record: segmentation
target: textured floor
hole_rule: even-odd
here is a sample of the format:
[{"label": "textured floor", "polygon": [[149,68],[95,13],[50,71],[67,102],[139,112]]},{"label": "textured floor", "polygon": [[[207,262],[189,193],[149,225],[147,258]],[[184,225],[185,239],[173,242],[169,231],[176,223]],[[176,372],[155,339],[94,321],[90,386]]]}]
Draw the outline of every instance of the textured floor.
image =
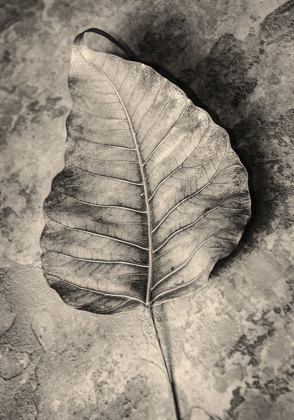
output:
[{"label": "textured floor", "polygon": [[63,0],[16,0],[0,3],[1,51],[1,190],[0,347],[0,419],[74,420],[173,419],[173,411],[167,383],[146,310],[106,317],[79,312],[65,305],[47,285],[41,271],[39,239],[43,227],[42,204],[50,189],[52,177],[62,169],[65,143],[65,119],[71,107],[67,85],[68,65],[73,37],[87,27],[99,27],[115,35],[130,46],[138,58],[161,66],[181,82],[197,103],[210,111],[212,116],[230,132],[232,144],[249,172],[253,209],[253,217],[237,250],[214,270],[209,284],[201,292],[164,305],[156,310],[158,327],[175,377],[182,420],[290,420],[294,414],[294,310],[293,152],[294,115],[293,102],[293,85],[294,1],[216,0],[116,0]]}]

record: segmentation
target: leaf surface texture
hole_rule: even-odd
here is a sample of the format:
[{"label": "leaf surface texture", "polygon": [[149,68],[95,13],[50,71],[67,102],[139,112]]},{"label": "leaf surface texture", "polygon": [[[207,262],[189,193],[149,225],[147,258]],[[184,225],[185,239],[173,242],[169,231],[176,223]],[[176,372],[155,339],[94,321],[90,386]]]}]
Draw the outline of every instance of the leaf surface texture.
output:
[{"label": "leaf surface texture", "polygon": [[64,170],[54,178],[51,191],[44,204],[46,222],[41,241],[43,252],[43,269],[48,282],[69,305],[96,313],[112,313],[131,309],[141,305],[155,305],[192,292],[205,283],[215,263],[227,255],[236,247],[250,215],[250,200],[247,183],[247,173],[230,145],[227,133],[213,122],[207,113],[193,104],[180,89],[144,64],[125,60],[115,55],[91,51],[78,36],[73,48],[69,79],[73,108],[67,120],[67,144]]}]

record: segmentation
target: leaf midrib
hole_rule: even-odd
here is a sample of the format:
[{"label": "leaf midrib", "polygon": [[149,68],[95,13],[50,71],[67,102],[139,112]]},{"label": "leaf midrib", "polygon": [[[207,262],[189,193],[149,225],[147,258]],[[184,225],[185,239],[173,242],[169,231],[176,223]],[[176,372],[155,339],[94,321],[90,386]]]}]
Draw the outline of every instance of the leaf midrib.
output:
[{"label": "leaf midrib", "polygon": [[81,49],[80,45],[77,46],[81,54],[87,63],[94,68],[99,72],[105,77],[112,87],[118,98],[125,113],[131,132],[136,150],[142,179],[144,194],[148,227],[148,251],[149,261],[148,276],[146,293],[145,304],[146,306],[150,306],[150,294],[152,281],[153,269],[153,249],[152,236],[151,215],[148,197],[148,193],[146,180],[145,176],[144,169],[136,136],[130,117],[121,97],[119,93],[114,85],[104,72],[97,67],[92,63],[87,60]]}]

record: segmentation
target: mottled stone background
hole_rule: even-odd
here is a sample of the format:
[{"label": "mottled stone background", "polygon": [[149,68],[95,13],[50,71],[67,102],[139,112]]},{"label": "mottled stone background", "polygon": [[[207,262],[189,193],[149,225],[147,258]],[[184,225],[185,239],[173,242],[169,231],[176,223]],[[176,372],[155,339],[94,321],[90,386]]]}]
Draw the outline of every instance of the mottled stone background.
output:
[{"label": "mottled stone background", "polygon": [[0,22],[1,32],[1,195],[0,350],[0,420],[71,420],[174,419],[166,378],[146,310],[111,316],[99,316],[77,311],[65,305],[54,291],[48,287],[41,271],[39,239],[43,227],[42,204],[50,189],[52,177],[62,169],[66,135],[65,121],[71,106],[67,84],[68,67],[73,37],[87,27],[100,27],[128,43],[139,59],[162,66],[189,89],[196,103],[201,104],[229,131],[233,145],[249,172],[254,215],[237,250],[215,268],[208,285],[198,293],[164,305],[156,310],[157,323],[168,359],[174,374],[183,420],[289,420],[294,418],[294,275],[293,187],[294,77],[293,43],[294,35],[294,1],[269,0],[19,0],[1,1]]}]

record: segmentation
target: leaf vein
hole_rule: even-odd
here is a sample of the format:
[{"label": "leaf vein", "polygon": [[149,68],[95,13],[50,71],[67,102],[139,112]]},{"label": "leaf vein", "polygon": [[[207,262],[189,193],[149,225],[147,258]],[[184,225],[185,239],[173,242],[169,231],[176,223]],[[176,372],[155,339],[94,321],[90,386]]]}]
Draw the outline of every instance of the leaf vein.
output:
[{"label": "leaf vein", "polygon": [[47,215],[48,218],[55,223],[59,224],[60,225],[69,230],[71,230],[81,232],[85,234],[88,234],[101,237],[118,242],[131,246],[136,247],[143,250],[148,250],[148,248],[145,248],[137,244],[127,241],[121,239],[106,235],[95,232],[83,230],[78,228],[73,228],[66,225],[60,222],[58,222]]},{"label": "leaf vein", "polygon": [[60,252],[52,250],[51,250],[47,252],[52,252],[62,256],[69,257],[75,260],[79,260],[81,261],[97,263],[106,264],[120,264],[127,265],[144,268],[148,268],[149,266],[150,265],[146,265],[135,263],[124,261],[111,261],[92,259],[80,257],[77,257]]},{"label": "leaf vein", "polygon": [[[179,122],[185,111],[188,105],[188,99],[180,115],[176,120],[171,126],[168,131],[165,135],[156,146],[149,155],[143,164],[144,167],[156,151],[168,136],[177,123]],[[182,140],[177,147],[181,144],[183,140]],[[173,152],[175,150],[174,148]]]},{"label": "leaf vein", "polygon": [[216,235],[224,231],[222,230],[208,238],[195,248],[188,258],[183,264],[173,271],[169,273],[158,281],[152,288],[152,292],[155,288],[165,280],[170,277],[176,274],[186,266],[191,260],[197,251],[210,240],[216,237]]},{"label": "leaf vein", "polygon": [[75,284],[64,279],[54,274],[48,273],[49,276],[54,277],[60,281],[83,290],[90,291],[90,292],[105,296],[124,298],[127,298],[131,300],[137,301],[144,304],[144,300],[143,302],[141,299],[129,296],[130,295],[117,294],[102,292],[97,291],[86,287]]},{"label": "leaf vein", "polygon": [[172,237],[176,235],[180,232],[185,230],[195,225],[203,218],[209,214],[217,210],[217,209],[222,207],[227,201],[231,200],[234,196],[232,196],[228,198],[219,205],[209,210],[204,213],[198,218],[196,220],[185,226],[180,228],[174,232],[170,235],[166,239],[157,249],[153,251],[154,253],[161,249]]},{"label": "leaf vein", "polygon": [[137,213],[144,214],[147,212],[145,211],[139,210],[132,208],[124,206],[112,205],[108,205],[96,204],[84,201],[76,198],[64,192],[57,189],[55,190],[58,191],[58,192],[82,204],[83,204],[95,207],[108,208],[116,208],[134,212]]},{"label": "leaf vein", "polygon": [[75,168],[91,175],[105,178],[121,182],[124,182],[132,185],[141,186],[144,184],[140,183],[139,183],[123,179],[115,177],[114,177],[107,175],[98,174],[84,169],[73,164],[70,165]]},{"label": "leaf vein", "polygon": [[221,166],[223,162],[227,155],[228,149],[228,141],[227,144],[227,148],[223,158],[216,173],[214,175],[204,186],[195,192],[187,196],[181,200],[169,210],[166,214],[157,225],[153,230],[152,233],[154,233],[166,219],[176,208],[184,202],[193,197],[197,195],[204,189],[209,185],[212,183],[212,182],[216,177],[219,174]]}]

